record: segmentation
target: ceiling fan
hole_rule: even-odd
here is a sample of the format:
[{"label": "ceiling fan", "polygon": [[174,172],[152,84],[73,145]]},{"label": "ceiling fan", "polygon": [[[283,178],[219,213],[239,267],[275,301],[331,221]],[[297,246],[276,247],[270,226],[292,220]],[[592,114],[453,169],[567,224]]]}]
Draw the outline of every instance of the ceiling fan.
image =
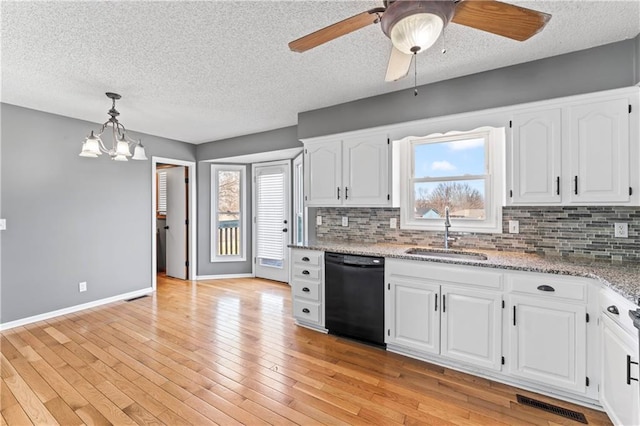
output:
[{"label": "ceiling fan", "polygon": [[467,26],[519,41],[525,41],[542,30],[551,17],[549,14],[494,0],[384,0],[384,6],[371,9],[311,33],[289,43],[289,48],[295,52],[303,52],[374,23],[380,23],[383,33],[391,39],[393,45],[385,80],[394,81],[407,76],[414,55],[428,49],[438,38],[449,22]]}]

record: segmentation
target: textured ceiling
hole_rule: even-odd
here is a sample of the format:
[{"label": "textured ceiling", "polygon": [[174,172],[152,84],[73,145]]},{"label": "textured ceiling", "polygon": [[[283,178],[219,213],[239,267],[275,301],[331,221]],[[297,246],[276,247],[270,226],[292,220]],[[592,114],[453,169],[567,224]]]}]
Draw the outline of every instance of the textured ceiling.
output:
[{"label": "textured ceiling", "polygon": [[[410,87],[414,83],[411,77],[395,83],[384,83],[390,43],[376,24],[302,54],[290,52],[286,43],[309,32],[381,4],[381,1],[207,1],[35,2],[2,0],[1,5],[1,32],[2,102],[96,122],[105,122],[110,103],[103,92],[114,91],[124,96],[117,105],[122,123],[132,130],[193,143],[201,143],[293,125],[297,124],[297,113]],[[640,1],[515,1],[511,3],[551,13],[553,17],[544,31],[523,44],[452,23],[446,30],[446,54],[440,54],[441,44],[418,56],[418,84],[424,84],[587,48],[634,37],[640,30]]]}]

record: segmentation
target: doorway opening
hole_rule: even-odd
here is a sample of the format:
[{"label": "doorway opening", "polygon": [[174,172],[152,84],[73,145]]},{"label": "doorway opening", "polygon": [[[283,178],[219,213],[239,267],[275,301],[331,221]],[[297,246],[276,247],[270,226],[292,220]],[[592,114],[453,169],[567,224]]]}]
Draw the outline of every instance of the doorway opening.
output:
[{"label": "doorway opening", "polygon": [[164,273],[168,276],[188,280],[196,280],[196,213],[195,202],[196,198],[195,189],[195,162],[191,162],[158,157],[152,157],[152,286],[155,291],[157,284],[157,273]]}]

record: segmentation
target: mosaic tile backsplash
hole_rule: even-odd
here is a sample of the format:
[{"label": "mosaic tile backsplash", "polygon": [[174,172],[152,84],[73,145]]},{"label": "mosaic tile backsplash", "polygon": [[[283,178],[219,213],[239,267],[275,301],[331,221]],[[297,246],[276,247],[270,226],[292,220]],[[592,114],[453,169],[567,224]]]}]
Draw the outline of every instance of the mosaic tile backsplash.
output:
[{"label": "mosaic tile backsplash", "polygon": [[[565,256],[628,262],[640,262],[640,207],[550,207],[503,207],[503,234],[461,233],[451,230],[450,236],[457,238],[450,247],[462,249],[482,249],[525,252],[553,256]],[[322,225],[316,227],[316,236],[319,241],[342,241],[364,243],[388,243],[422,245],[438,247],[443,245],[443,232],[415,231],[389,228],[389,220],[395,217],[400,224],[400,210],[396,208],[318,208],[316,214],[322,216]],[[628,238],[614,238],[614,226],[616,222],[628,223]],[[520,234],[508,234],[508,220],[519,220]],[[349,216],[349,227],[341,227],[341,216]],[[310,223],[315,223],[314,218],[310,218]]]}]

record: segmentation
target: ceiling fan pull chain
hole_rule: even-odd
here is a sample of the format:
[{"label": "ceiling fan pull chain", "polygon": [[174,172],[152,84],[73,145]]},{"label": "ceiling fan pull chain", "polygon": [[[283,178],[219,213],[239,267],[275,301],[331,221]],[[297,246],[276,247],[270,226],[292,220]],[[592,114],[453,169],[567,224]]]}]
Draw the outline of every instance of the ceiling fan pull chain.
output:
[{"label": "ceiling fan pull chain", "polygon": [[418,96],[417,83],[417,51],[414,51],[413,55],[414,69],[414,96]]},{"label": "ceiling fan pull chain", "polygon": [[446,47],[445,32],[445,28],[443,28],[442,31],[442,48],[441,52],[442,54],[446,54],[447,50]]}]

